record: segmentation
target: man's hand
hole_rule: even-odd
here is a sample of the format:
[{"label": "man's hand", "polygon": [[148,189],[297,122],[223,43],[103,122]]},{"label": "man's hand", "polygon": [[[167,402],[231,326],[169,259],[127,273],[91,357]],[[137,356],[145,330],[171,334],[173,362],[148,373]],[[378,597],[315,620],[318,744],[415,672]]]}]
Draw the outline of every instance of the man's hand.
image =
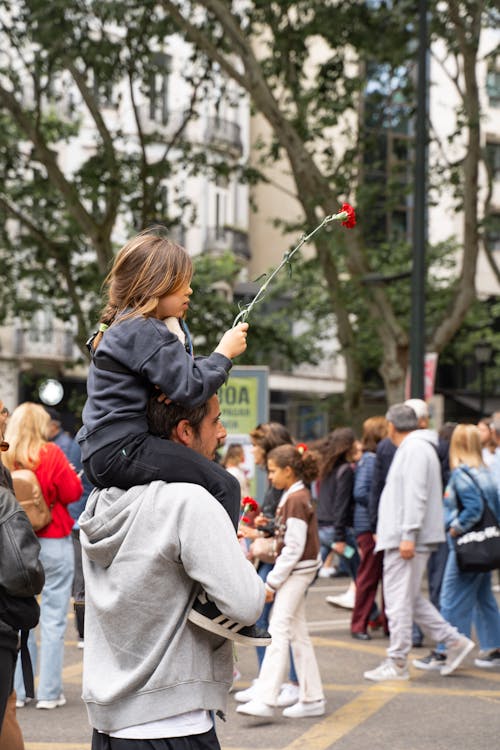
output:
[{"label": "man's hand", "polygon": [[158,395],[156,400],[160,403],[164,403],[166,407],[169,403],[172,403],[171,399],[168,398],[167,395],[162,392],[161,392],[159,387],[160,386],[156,385],[154,386],[156,390],[160,391],[160,392],[160,394]]},{"label": "man's hand", "polygon": [[403,559],[407,560],[412,559],[415,555],[415,543],[411,541],[407,540],[402,540],[399,546],[400,555]]},{"label": "man's hand", "polygon": [[343,556],[345,551],[346,543],[347,542],[342,541],[338,541],[333,544],[331,548],[335,551],[338,555]]}]

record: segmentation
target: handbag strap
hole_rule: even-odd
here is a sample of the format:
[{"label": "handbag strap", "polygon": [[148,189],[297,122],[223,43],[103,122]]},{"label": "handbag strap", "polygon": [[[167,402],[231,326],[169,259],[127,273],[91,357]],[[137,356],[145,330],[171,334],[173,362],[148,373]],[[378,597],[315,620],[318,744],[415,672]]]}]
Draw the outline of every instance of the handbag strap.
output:
[{"label": "handbag strap", "polygon": [[[492,522],[496,525],[499,525],[499,521],[491,510],[481,487],[479,483],[468,469],[467,467],[461,466],[462,471],[466,474],[478,490],[482,500],[483,504],[483,510],[480,518],[478,523],[485,521],[485,517],[488,516],[488,523]],[[457,494],[457,499],[459,499],[458,492]],[[462,503],[461,503],[463,509]]]}]

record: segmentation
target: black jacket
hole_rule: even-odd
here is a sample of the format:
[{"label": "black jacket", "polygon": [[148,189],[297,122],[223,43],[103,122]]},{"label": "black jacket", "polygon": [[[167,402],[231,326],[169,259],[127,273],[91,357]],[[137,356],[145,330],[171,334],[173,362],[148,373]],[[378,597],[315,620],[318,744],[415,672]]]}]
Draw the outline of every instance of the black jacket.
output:
[{"label": "black jacket", "polygon": [[16,653],[18,645],[18,630],[28,630],[38,623],[39,609],[35,596],[42,591],[45,578],[43,568],[39,560],[40,545],[28,518],[11,491],[6,487],[0,487],[0,647],[12,649]]},{"label": "black jacket", "polygon": [[207,357],[190,357],[176,335],[169,331],[164,322],[155,318],[135,317],[113,324],[105,333],[93,355],[88,374],[87,389],[87,400],[83,412],[83,425],[77,436],[84,462],[95,452],[117,441],[148,432],[147,415],[147,404],[154,384],[173,401],[195,407],[205,403],[226,381],[233,362],[222,354],[214,352]]},{"label": "black jacket", "polygon": [[376,457],[368,508],[372,532],[375,533],[377,525],[378,515],[378,508],[380,499],[390,467],[396,451],[396,447],[389,438],[384,438],[377,446],[376,453]]},{"label": "black jacket", "polygon": [[351,527],[353,523],[354,504],[353,495],[354,474],[351,464],[344,462],[334,467],[331,473],[320,481],[317,511],[318,522],[320,526],[334,526],[334,541],[345,541],[346,528]]}]

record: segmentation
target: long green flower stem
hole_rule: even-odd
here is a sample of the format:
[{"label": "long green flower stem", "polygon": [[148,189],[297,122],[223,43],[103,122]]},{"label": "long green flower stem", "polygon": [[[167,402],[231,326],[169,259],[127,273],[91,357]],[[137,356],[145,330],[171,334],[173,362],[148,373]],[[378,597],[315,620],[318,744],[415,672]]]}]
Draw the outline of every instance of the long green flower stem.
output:
[{"label": "long green flower stem", "polygon": [[256,304],[263,298],[271,282],[277,275],[285,265],[289,264],[292,258],[299,249],[327,224],[333,221],[346,221],[348,218],[348,211],[342,211],[338,213],[326,216],[320,224],[312,231],[308,235],[303,235],[296,247],[292,250],[285,253],[282,261],[269,277],[262,285],[253,299],[241,309],[234,321],[232,327],[235,327],[238,323],[245,322]]}]

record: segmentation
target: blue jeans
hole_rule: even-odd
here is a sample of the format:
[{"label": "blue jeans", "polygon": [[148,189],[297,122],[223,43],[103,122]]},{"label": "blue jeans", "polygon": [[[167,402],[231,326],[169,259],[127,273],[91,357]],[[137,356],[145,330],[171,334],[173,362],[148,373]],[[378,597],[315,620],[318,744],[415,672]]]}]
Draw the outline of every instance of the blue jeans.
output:
[{"label": "blue jeans", "polygon": [[481,649],[486,651],[500,648],[500,612],[491,588],[491,573],[468,573],[459,571],[456,561],[456,556],[454,548],[450,547],[441,590],[440,609],[443,617],[465,635],[470,637],[472,623],[474,624]]},{"label": "blue jeans", "polygon": [[[266,630],[268,629],[271,609],[273,605],[273,602],[269,602],[264,605],[262,613],[256,623],[257,626]],[[271,563],[260,563],[258,570],[259,577],[264,581],[266,580],[268,573],[272,570],[273,566]],[[289,682],[298,683],[298,679],[294,664],[292,652],[290,647],[289,651],[290,657],[290,661]],[[266,652],[266,647],[256,647],[259,666],[259,672]]]},{"label": "blue jeans", "polygon": [[[45,584],[41,595],[39,680],[37,690],[37,700],[56,700],[62,692],[62,675],[64,651],[64,640],[74,572],[74,557],[72,536],[61,538],[40,538],[40,560],[45,570]],[[15,679],[15,688],[19,700],[25,700],[25,691],[20,664],[17,664]],[[30,633],[28,644],[34,671],[36,671],[37,659],[37,647],[34,629]]]}]

